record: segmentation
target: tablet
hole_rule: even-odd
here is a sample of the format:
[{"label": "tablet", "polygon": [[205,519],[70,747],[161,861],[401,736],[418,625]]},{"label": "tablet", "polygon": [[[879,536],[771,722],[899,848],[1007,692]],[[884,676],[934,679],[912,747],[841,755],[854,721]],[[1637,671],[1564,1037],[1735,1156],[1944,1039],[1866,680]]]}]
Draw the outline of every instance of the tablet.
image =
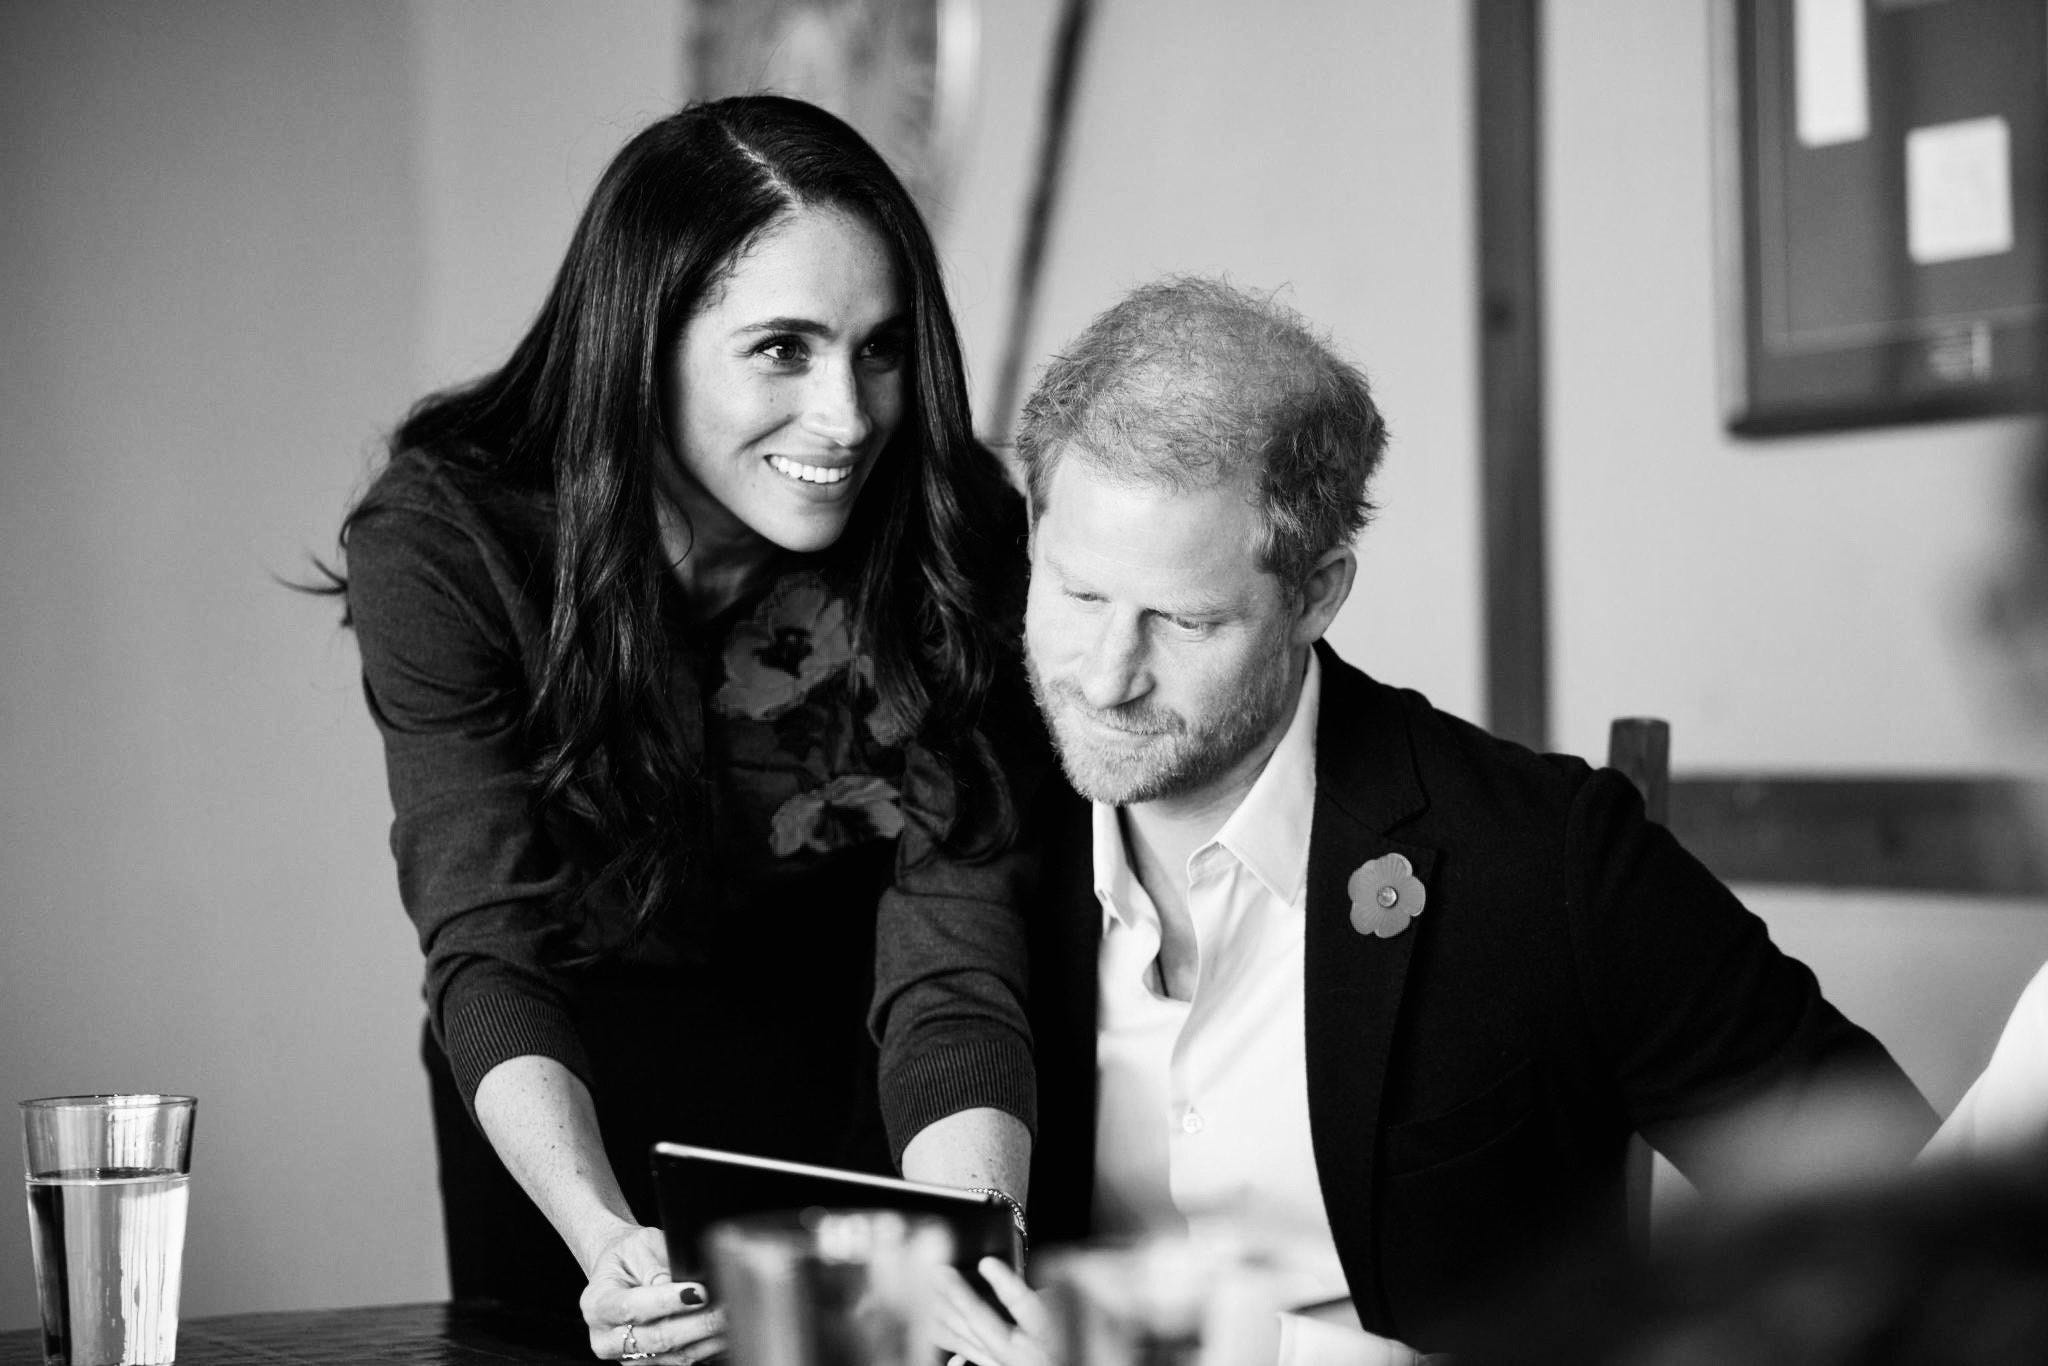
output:
[{"label": "tablet", "polygon": [[706,1232],[717,1221],[746,1214],[809,1209],[882,1209],[939,1216],[951,1226],[956,1250],[955,1263],[971,1284],[981,1289],[981,1278],[972,1270],[982,1256],[996,1256],[1023,1274],[1023,1246],[1006,1204],[992,1195],[859,1172],[667,1142],[654,1144],[651,1157],[656,1195],[673,1278],[707,1281]]}]

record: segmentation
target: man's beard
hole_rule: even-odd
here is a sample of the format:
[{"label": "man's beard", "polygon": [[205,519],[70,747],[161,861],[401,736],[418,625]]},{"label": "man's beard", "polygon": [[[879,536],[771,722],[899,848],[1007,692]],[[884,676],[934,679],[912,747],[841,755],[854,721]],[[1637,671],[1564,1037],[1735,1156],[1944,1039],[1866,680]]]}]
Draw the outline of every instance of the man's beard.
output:
[{"label": "man's beard", "polygon": [[[1043,679],[1034,659],[1030,662],[1029,677],[1034,697],[1053,735],[1064,772],[1075,791],[1090,800],[1113,805],[1127,805],[1190,795],[1223,776],[1282,724],[1289,672],[1284,648],[1262,656],[1274,660],[1276,667],[1244,673],[1199,724],[1191,724],[1183,714],[1139,702],[1105,712],[1089,706],[1074,684]],[[1129,745],[1107,742],[1091,717],[1131,736]]]}]

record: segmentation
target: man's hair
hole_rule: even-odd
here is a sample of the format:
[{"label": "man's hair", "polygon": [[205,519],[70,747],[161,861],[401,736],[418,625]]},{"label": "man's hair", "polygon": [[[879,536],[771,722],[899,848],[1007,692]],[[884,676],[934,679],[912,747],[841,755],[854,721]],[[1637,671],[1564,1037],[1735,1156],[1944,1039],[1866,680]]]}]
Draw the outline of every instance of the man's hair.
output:
[{"label": "man's hair", "polygon": [[1045,370],[1022,412],[1016,442],[1034,518],[1042,512],[1058,461],[1077,457],[1110,479],[1185,490],[1235,482],[1245,488],[1265,523],[1259,563],[1291,589],[1300,587],[1326,552],[1350,543],[1374,511],[1366,491],[1384,453],[1387,430],[1360,370],[1344,360],[1290,307],[1216,279],[1174,275],[1140,286],[1094,320]]}]

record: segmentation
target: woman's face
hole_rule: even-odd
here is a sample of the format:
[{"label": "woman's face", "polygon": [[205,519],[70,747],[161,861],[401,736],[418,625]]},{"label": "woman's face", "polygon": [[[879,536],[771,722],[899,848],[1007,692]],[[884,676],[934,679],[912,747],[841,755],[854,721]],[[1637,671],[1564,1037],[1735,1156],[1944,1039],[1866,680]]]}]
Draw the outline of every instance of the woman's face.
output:
[{"label": "woman's face", "polygon": [[759,553],[762,541],[798,553],[822,550],[836,542],[874,465],[905,411],[910,329],[902,286],[885,241],[863,221],[835,208],[800,208],[767,229],[747,248],[689,318],[668,360],[667,419],[675,444],[674,460],[664,462],[663,491],[690,520],[692,558],[716,560],[722,552]]}]

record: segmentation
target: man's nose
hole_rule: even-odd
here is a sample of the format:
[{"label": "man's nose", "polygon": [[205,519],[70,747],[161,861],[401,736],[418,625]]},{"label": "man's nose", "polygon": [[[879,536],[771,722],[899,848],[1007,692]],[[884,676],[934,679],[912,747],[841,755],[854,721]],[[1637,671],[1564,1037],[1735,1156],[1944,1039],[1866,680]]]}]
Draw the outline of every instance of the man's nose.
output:
[{"label": "man's nose", "polygon": [[803,424],[808,431],[840,447],[857,447],[867,439],[874,427],[866,396],[852,365],[834,362],[818,365],[807,388]]},{"label": "man's nose", "polygon": [[1100,711],[1110,710],[1143,696],[1150,688],[1149,672],[1142,630],[1135,618],[1112,615],[1100,626],[1083,661],[1078,681],[1083,698],[1093,708]]}]

